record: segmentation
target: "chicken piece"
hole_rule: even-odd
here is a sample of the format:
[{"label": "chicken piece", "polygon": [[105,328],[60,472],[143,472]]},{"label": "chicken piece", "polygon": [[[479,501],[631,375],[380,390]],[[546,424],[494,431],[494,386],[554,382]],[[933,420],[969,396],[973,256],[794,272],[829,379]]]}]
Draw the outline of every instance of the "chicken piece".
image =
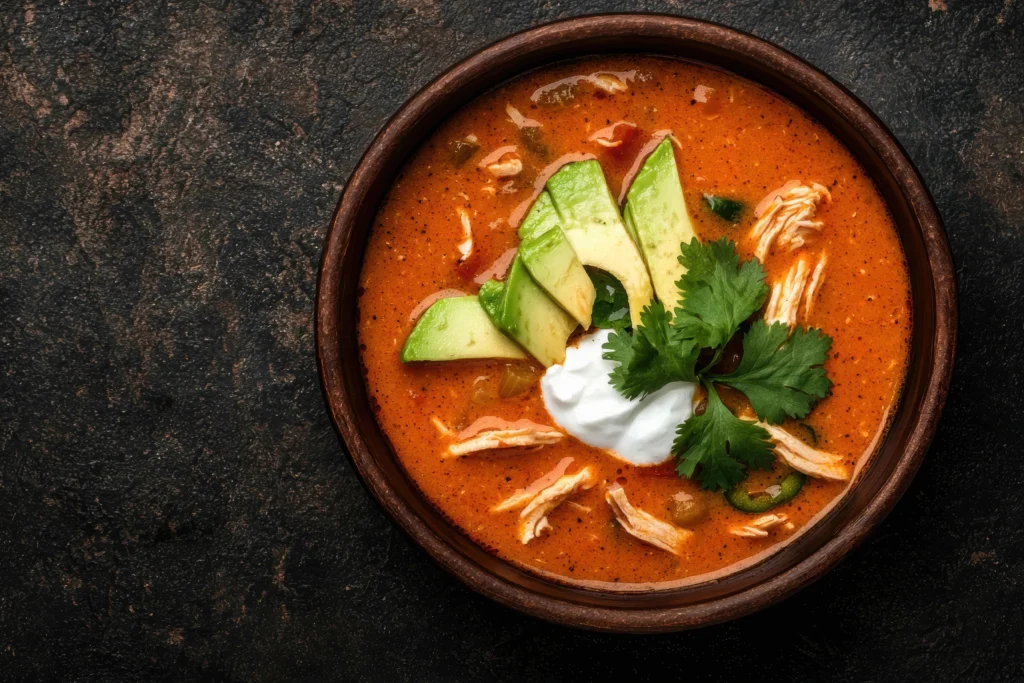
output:
[{"label": "chicken piece", "polygon": [[594,475],[589,467],[584,467],[574,474],[561,476],[550,485],[536,493],[521,511],[517,537],[525,545],[538,536],[546,529],[551,528],[548,518],[549,514],[568,498],[579,491],[591,488],[595,482]]},{"label": "chicken piece", "polygon": [[442,437],[447,437],[453,434],[452,430],[439,418],[436,416],[432,416],[431,421]]},{"label": "chicken piece", "polygon": [[541,123],[535,120],[526,117],[510,103],[507,103],[506,108],[506,113],[508,114],[509,118],[516,127],[521,129],[529,127],[542,127]]},{"label": "chicken piece", "polygon": [[627,533],[644,542],[681,557],[683,545],[694,535],[692,531],[680,528],[653,516],[645,511],[634,508],[629,502],[622,485],[614,484],[605,492],[605,499],[611,508],[617,521]]},{"label": "chicken piece", "polygon": [[519,174],[523,168],[523,164],[518,154],[516,145],[509,145],[500,147],[484,157],[478,164],[478,168],[485,169],[497,178],[511,177]]},{"label": "chicken piece", "polygon": [[793,328],[796,324],[799,308],[810,271],[804,259],[799,259],[790,269],[783,282],[774,284],[764,318],[767,323],[782,322]]},{"label": "chicken piece", "polygon": [[508,156],[500,161],[489,165],[486,167],[489,172],[497,178],[504,178],[518,175],[523,169],[522,161],[518,157]]},{"label": "chicken piece", "polygon": [[617,75],[609,73],[597,73],[590,76],[589,80],[599,89],[610,94],[614,94],[618,92],[624,92],[628,89],[628,85],[620,78]]},{"label": "chicken piece", "polygon": [[739,537],[752,538],[763,538],[768,536],[768,530],[784,523],[788,520],[788,516],[784,514],[767,514],[756,519],[746,525],[738,527],[734,527],[730,529],[730,533]]},{"label": "chicken piece", "polygon": [[463,230],[463,234],[464,240],[457,245],[459,251],[461,255],[459,261],[460,263],[468,259],[472,252],[474,243],[469,214],[466,210],[459,208],[457,210]]},{"label": "chicken piece", "polygon": [[[625,120],[620,120],[606,127],[600,129],[593,133],[587,140],[608,148],[614,148],[622,145],[628,137],[630,139],[635,136],[637,128],[636,124]],[[620,127],[624,128],[621,134],[617,134]]]},{"label": "chicken piece", "polygon": [[524,419],[512,422],[500,418],[488,416],[479,419],[466,429],[459,433],[456,440],[448,446],[447,457],[462,457],[471,453],[495,449],[519,447],[538,446],[555,443],[563,438],[563,433],[552,427],[541,425]]},{"label": "chicken piece", "polygon": [[552,470],[523,489],[518,489],[513,495],[491,508],[491,513],[497,513],[522,508],[535,498],[540,491],[548,487],[564,475],[567,468],[575,460],[571,457],[567,457],[560,460]]},{"label": "chicken piece", "polygon": [[840,456],[815,449],[780,427],[762,422],[757,423],[767,431],[775,444],[775,452],[792,468],[809,476],[836,481],[848,481],[851,475],[850,471]]},{"label": "chicken piece", "polygon": [[809,317],[812,312],[814,302],[819,288],[824,278],[824,269],[827,263],[827,255],[823,252],[810,278],[810,281],[805,291],[805,315]]},{"label": "chicken piece", "polygon": [[791,267],[783,281],[774,284],[764,317],[767,323],[783,322],[792,328],[797,324],[799,313],[802,305],[807,316],[813,310],[813,301],[822,280],[827,258],[824,252],[812,272],[804,259],[800,259]]},{"label": "chicken piece", "polygon": [[758,241],[755,251],[757,258],[763,261],[775,243],[792,251],[805,245],[808,236],[821,231],[823,222],[813,220],[819,203],[823,200],[832,201],[828,188],[814,182],[809,186],[802,184],[798,181],[791,181],[766,197],[755,210],[755,214],[758,218],[750,233],[750,238]]}]

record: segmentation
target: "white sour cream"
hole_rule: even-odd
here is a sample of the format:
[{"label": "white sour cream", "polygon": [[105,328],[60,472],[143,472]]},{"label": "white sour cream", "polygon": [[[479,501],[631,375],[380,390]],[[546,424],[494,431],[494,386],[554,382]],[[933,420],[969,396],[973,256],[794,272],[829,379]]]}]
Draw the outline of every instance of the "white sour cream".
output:
[{"label": "white sour cream", "polygon": [[677,426],[691,415],[695,384],[686,382],[671,383],[641,400],[627,400],[609,384],[609,374],[616,364],[604,359],[602,347],[610,334],[610,330],[600,330],[580,340],[579,345],[567,349],[564,364],[551,366],[541,378],[541,386],[545,405],[553,420],[562,428],[586,444],[609,451],[618,458],[636,465],[655,465],[669,460]]}]

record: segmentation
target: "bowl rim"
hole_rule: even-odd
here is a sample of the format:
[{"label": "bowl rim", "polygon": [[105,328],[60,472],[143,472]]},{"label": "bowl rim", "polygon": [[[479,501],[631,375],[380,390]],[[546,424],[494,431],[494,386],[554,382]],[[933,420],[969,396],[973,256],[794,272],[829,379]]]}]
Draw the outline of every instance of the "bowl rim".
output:
[{"label": "bowl rim", "polygon": [[[938,211],[918,171],[884,123],[840,84],[795,55],[760,38],[715,23],[670,15],[633,13],[591,15],[557,21],[515,33],[476,52],[444,72],[407,101],[379,131],[353,171],[340,198],[325,239],[317,284],[315,316],[316,350],[320,380],[331,421],[360,478],[391,518],[443,568],[474,590],[505,605],[547,620],[589,629],[622,632],[658,632],[679,630],[730,620],[776,603],[819,578],[850,552],[884,519],[907,489],[935,434],[952,377],[957,331],[957,300],[955,270],[949,245]],[[366,201],[371,185],[400,141],[411,136],[418,138],[413,150],[432,130],[416,130],[428,110],[456,90],[478,82],[477,95],[525,71],[565,58],[551,59],[495,79],[501,65],[531,52],[557,48],[582,39],[608,40],[625,35],[698,45],[758,63],[801,86],[844,118],[874,149],[902,192],[923,242],[934,298],[921,304],[934,307],[934,340],[913,422],[903,437],[905,446],[878,492],[828,540],[787,568],[737,592],[696,603],[663,607],[645,605],[637,608],[587,604],[521,586],[469,559],[460,548],[430,527],[394,486],[371,452],[350,404],[353,399],[344,374],[340,339],[346,330],[354,336],[354,320],[342,320],[338,309],[343,296],[354,296],[354,286],[343,284],[341,263],[360,225],[357,214]],[[605,50],[598,48],[578,56],[607,52],[645,53],[641,50]],[[893,425],[882,444],[892,438]]]}]

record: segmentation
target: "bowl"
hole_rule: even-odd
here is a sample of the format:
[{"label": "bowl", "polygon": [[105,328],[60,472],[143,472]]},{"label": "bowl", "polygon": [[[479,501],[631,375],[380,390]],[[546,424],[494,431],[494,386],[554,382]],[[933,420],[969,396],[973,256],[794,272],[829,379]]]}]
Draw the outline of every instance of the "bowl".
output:
[{"label": "bowl", "polygon": [[[550,621],[591,629],[624,632],[663,632],[722,622],[774,604],[825,574],[870,533],[894,507],[919,467],[937,427],[953,370],[957,312],[955,273],[945,232],[936,208],[916,169],[882,122],[844,88],[802,60],[758,38],[712,23],[670,16],[633,14],[584,17],[549,24],[510,36],[457,64],[410,99],[380,131],[354,170],[337,206],[326,239],[317,288],[316,345],[322,387],[331,418],[362,481],[394,521],[444,568],[473,589],[505,605]],[[907,381],[887,436],[857,481],[818,523],[762,561],[721,578],[675,589],[629,592],[593,590],[552,582],[514,566],[481,548],[453,527],[417,490],[400,465],[374,417],[364,384],[357,338],[357,288],[364,251],[377,207],[405,161],[441,121],[478,95],[519,74],[558,61],[601,53],[653,54],[693,60],[739,74],[782,95],[810,113],[848,147],[876,183],[892,213],[908,261],[912,292],[913,327]]]}]

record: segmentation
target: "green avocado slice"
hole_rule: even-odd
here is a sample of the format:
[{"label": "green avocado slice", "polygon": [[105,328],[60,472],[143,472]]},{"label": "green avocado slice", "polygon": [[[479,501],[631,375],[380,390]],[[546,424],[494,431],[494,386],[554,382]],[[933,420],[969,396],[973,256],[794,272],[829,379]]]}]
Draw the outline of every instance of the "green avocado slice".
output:
[{"label": "green avocado slice", "polygon": [[567,164],[548,180],[547,187],[562,223],[563,232],[583,265],[596,267],[609,273],[621,282],[627,294],[633,326],[639,325],[641,311],[653,300],[653,287],[641,254],[625,226],[609,190],[599,163],[593,160]]},{"label": "green avocado slice", "polygon": [[522,241],[518,251],[526,268],[546,293],[579,322],[585,329],[590,327],[592,310],[596,295],[595,289],[583,266],[561,228],[561,222],[548,193],[542,192],[520,226],[519,235]]},{"label": "green avocado slice", "polygon": [[546,367],[564,362],[567,339],[577,326],[577,321],[554,302],[532,278],[521,257],[517,255],[504,283],[491,280],[485,282],[480,291],[481,304],[494,325],[510,336]]},{"label": "green avocado slice", "polygon": [[686,204],[675,160],[672,140],[667,136],[647,159],[635,178],[628,192],[624,215],[625,224],[636,237],[648,269],[655,293],[670,312],[677,307],[680,297],[677,283],[686,270],[679,261],[681,243],[689,244],[696,235]]},{"label": "green avocado slice", "polygon": [[476,296],[444,298],[435,302],[419,319],[404,344],[400,357],[402,362],[425,361],[440,361],[487,358],[519,359],[527,357],[522,349],[506,336],[493,324]]}]

